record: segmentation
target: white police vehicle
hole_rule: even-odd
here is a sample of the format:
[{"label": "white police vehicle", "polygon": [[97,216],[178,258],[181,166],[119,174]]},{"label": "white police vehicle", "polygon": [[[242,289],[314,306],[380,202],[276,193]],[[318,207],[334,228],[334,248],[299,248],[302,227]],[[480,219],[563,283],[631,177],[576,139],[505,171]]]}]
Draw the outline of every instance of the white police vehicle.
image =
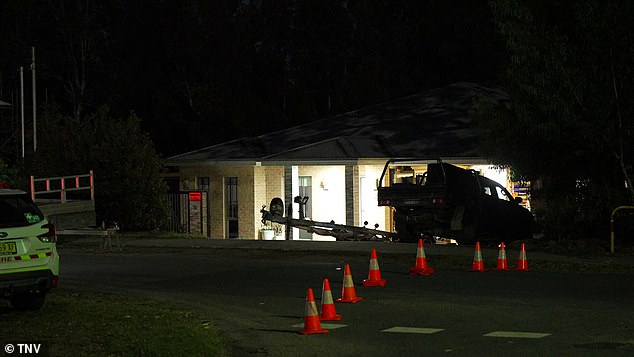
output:
[{"label": "white police vehicle", "polygon": [[43,304],[46,293],[52,288],[57,286],[59,273],[59,257],[56,247],[56,234],[53,224],[48,222],[40,210],[26,192],[8,188],[6,184],[0,183],[0,297],[9,299],[12,305],[17,309],[24,310],[28,309],[35,310],[39,309]]}]

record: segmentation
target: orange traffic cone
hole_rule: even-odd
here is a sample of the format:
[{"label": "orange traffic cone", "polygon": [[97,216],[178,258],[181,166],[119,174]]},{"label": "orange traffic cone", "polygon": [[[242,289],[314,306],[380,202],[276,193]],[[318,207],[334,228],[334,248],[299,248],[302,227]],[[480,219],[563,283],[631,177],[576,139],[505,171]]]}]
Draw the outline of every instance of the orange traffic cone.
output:
[{"label": "orange traffic cone", "polygon": [[507,260],[506,255],[504,242],[502,242],[500,246],[498,256],[496,270],[499,270],[508,271],[509,269]]},{"label": "orange traffic cone", "polygon": [[425,276],[433,274],[433,269],[427,265],[427,262],[422,239],[419,239],[416,258],[416,262],[415,266],[409,269],[409,274],[412,275],[425,275]]},{"label": "orange traffic cone", "polygon": [[474,260],[473,261],[472,269],[468,271],[475,272],[485,272],[480,246],[479,240],[475,246]]},{"label": "orange traffic cone", "polygon": [[323,283],[322,296],[321,303],[322,303],[321,307],[322,311],[320,317],[320,321],[338,321],[342,319],[342,316],[337,314],[335,308],[330,286],[328,278],[324,278]]},{"label": "orange traffic cone", "polygon": [[363,280],[363,286],[366,287],[380,286],[382,287],[386,285],[386,280],[381,278],[381,275],[379,267],[378,260],[375,247],[373,248],[371,254],[369,268],[368,279]]},{"label": "orange traffic cone", "polygon": [[356,292],[354,287],[354,283],[352,277],[349,264],[346,264],[345,266],[343,284],[342,293],[342,297],[335,302],[355,303],[364,299],[356,296]]},{"label": "orange traffic cone", "polygon": [[312,288],[309,288],[307,292],[306,305],[305,309],[304,328],[297,333],[304,334],[317,334],[328,333],[329,331],[321,328],[320,320],[317,309]]},{"label": "orange traffic cone", "polygon": [[520,271],[529,271],[528,266],[528,264],[526,254],[526,250],[525,243],[522,243],[518,262],[518,266],[513,270]]}]

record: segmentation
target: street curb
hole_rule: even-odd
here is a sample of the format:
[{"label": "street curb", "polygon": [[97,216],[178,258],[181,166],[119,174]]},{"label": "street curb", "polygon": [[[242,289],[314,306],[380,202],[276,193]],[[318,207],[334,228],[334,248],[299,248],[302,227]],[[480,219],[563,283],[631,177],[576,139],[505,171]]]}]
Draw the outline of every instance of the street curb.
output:
[{"label": "street curb", "polygon": [[[375,247],[378,254],[411,256],[415,257],[417,247],[415,243],[374,242],[364,241],[339,241],[335,242],[321,241],[278,241],[244,240],[197,239],[185,238],[134,238],[122,236],[112,239],[107,249],[118,250],[125,252],[126,248],[161,248],[184,249],[233,249],[256,250],[271,250],[305,252],[339,253],[352,252],[356,254],[368,254]],[[580,257],[560,255],[528,250],[527,255],[529,262],[542,262],[576,264],[613,265],[621,265],[634,268],[634,257],[628,256],[612,256]],[[474,248],[470,246],[441,245],[425,244],[425,251],[428,256],[447,256],[464,257],[466,261],[470,262],[474,255]],[[58,245],[63,248],[104,248],[104,238],[91,236],[60,237]],[[482,256],[489,261],[495,260],[499,251],[495,248],[482,248]],[[514,258],[516,249],[507,247],[506,252],[510,258]]]}]

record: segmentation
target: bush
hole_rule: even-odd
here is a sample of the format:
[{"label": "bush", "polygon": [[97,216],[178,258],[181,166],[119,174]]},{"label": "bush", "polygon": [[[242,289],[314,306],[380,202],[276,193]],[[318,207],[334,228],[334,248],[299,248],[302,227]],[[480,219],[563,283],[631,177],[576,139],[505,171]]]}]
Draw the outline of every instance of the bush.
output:
[{"label": "bush", "polygon": [[168,209],[161,197],[166,191],[161,176],[163,164],[148,135],[141,131],[140,120],[134,113],[125,118],[111,118],[108,108],[103,107],[82,121],[63,116],[51,109],[45,116],[46,135],[41,135],[40,149],[27,170],[39,176],[52,176],[84,173],[93,170],[95,179],[95,202],[98,222],[105,221],[108,225],[116,221],[123,230],[150,230],[161,228],[168,218]]},{"label": "bush", "polygon": [[91,117],[93,131],[92,136],[94,143],[92,152],[94,167],[95,179],[103,189],[96,189],[96,198],[98,206],[98,212],[106,222],[116,221],[124,229],[135,230],[159,229],[166,221],[168,213],[167,209],[162,198],[167,189],[162,180],[160,174],[163,168],[163,164],[155,150],[154,146],[148,135],[140,131],[140,119],[135,115],[131,113],[127,119],[114,119],[108,116],[107,110],[101,110]]},{"label": "bush", "polygon": [[17,187],[19,180],[19,176],[17,168],[9,167],[0,157],[0,183],[5,183],[12,187]]}]

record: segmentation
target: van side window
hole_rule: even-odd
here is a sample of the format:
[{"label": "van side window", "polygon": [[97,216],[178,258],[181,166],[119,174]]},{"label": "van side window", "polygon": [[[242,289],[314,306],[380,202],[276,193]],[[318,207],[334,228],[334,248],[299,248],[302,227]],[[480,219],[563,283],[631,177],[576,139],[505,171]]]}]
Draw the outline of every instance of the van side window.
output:
[{"label": "van side window", "polygon": [[512,198],[511,198],[506,190],[500,186],[496,186],[497,196],[500,200],[511,201],[512,201]]}]

